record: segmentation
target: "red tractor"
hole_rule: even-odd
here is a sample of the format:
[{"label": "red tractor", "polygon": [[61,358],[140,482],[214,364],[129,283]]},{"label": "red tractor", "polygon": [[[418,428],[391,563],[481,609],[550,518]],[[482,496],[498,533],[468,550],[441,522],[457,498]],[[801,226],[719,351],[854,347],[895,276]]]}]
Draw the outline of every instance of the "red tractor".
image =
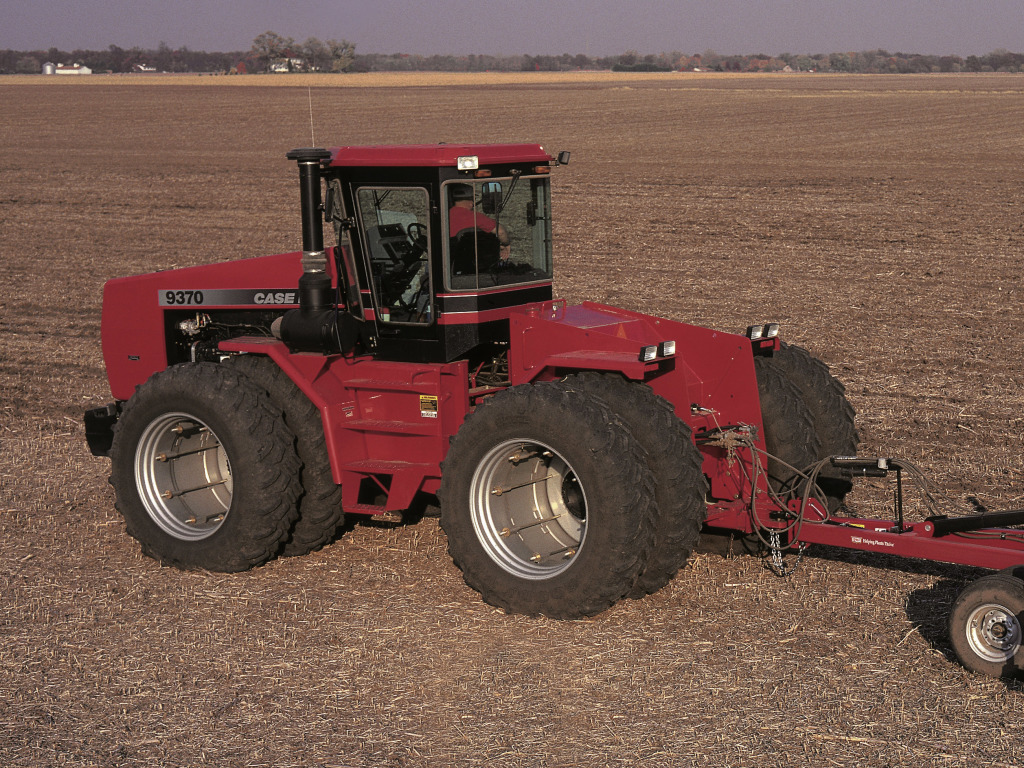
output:
[{"label": "red tractor", "polygon": [[[761,545],[781,564],[782,552],[814,542],[1005,570],[969,585],[953,607],[952,646],[968,668],[999,676],[1024,671],[1024,531],[1024,512],[903,520],[901,471],[914,469],[896,459],[858,458],[854,415],[840,383],[804,349],[780,341],[777,324],[753,325],[743,334],[726,333],[589,302],[574,307],[552,298],[551,169],[568,161],[568,152],[552,158],[540,145],[449,145],[294,149],[300,177],[303,251],[111,280],[104,288],[102,342],[114,403],[85,414],[92,453],[110,457],[117,507],[146,554],[181,568],[236,571],[319,548],[336,536],[345,515],[387,515],[413,509],[436,496],[451,555],[470,586],[506,611],[570,618],[597,614],[624,596],[641,597],[667,584],[690,555],[703,531]],[[879,476],[896,472],[895,520],[869,520],[844,515],[843,500],[855,475]],[[323,221],[334,226],[338,246],[324,248]]]}]

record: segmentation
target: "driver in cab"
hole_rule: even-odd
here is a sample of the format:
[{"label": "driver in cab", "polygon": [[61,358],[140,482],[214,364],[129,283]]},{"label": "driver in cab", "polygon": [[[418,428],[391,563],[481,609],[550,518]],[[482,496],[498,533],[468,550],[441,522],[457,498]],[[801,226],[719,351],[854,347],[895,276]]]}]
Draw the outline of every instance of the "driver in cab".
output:
[{"label": "driver in cab", "polygon": [[469,184],[452,184],[449,188],[451,204],[449,211],[449,237],[454,240],[462,233],[473,230],[496,234],[500,247],[500,263],[506,263],[511,253],[511,245],[508,233],[503,225],[499,225],[490,217],[475,210],[473,186]]}]

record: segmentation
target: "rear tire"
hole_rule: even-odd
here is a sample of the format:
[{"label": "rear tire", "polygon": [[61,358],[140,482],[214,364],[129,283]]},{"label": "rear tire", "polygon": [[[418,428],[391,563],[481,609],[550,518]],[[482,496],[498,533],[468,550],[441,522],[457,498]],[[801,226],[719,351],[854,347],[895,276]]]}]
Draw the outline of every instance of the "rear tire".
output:
[{"label": "rear tire", "polygon": [[266,396],[241,375],[213,362],[178,365],[157,373],[135,391],[114,428],[111,483],[116,493],[116,505],[125,520],[128,533],[139,541],[145,554],[175,567],[226,572],[243,571],[273,558],[297,515],[299,462],[294,449],[294,437],[285,425],[281,411],[273,407]]},{"label": "rear tire", "polygon": [[645,569],[628,594],[630,598],[639,599],[666,586],[686,562],[699,541],[701,529],[707,514],[706,498],[707,483],[702,472],[703,456],[694,444],[690,428],[676,416],[673,406],[645,385],[628,382],[618,375],[585,373],[566,378],[565,383],[605,402],[613,414],[620,419],[647,454],[648,466],[655,480],[655,543]]},{"label": "rear tire", "polygon": [[344,520],[340,485],[334,484],[320,413],[318,409],[275,362],[266,357],[255,355],[241,355],[229,359],[225,364],[243,374],[267,394],[272,402],[283,412],[285,423],[295,435],[298,456],[302,464],[301,477],[302,495],[298,504],[299,516],[281,550],[281,556],[298,556],[317,550],[333,539]]},{"label": "rear tire", "polygon": [[[821,445],[819,459],[831,455],[856,456],[859,439],[855,426],[855,412],[845,395],[845,387],[831,373],[827,365],[800,346],[783,343],[771,359],[797,388],[812,415]],[[827,466],[820,472],[818,484],[826,494],[830,511],[836,511],[852,488],[852,477],[849,472]]]},{"label": "rear tire", "polygon": [[967,586],[956,599],[949,617],[949,639],[957,656],[966,669],[993,677],[1024,678],[1024,579],[1012,574],[1011,569],[981,578]]},{"label": "rear tire", "polygon": [[559,382],[513,387],[486,400],[468,417],[454,439],[443,465],[441,488],[441,524],[448,537],[450,553],[468,585],[480,592],[485,601],[513,613],[568,619],[598,614],[629,592],[647,563],[654,537],[653,481],[641,448],[601,402]]},{"label": "rear tire", "polygon": [[762,413],[764,437],[768,453],[767,468],[769,484],[776,493],[785,493],[797,487],[801,479],[797,471],[806,469],[817,461],[821,455],[821,444],[812,414],[797,388],[784,374],[781,368],[769,358],[755,356],[754,360]]}]

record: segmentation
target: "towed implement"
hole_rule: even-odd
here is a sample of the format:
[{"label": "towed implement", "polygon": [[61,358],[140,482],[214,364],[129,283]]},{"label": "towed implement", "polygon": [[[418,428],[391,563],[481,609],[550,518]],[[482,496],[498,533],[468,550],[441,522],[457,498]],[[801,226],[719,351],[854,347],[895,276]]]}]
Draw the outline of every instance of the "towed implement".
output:
[{"label": "towed implement", "polygon": [[[687,560],[702,534],[758,542],[783,569],[782,553],[814,543],[984,567],[998,571],[968,586],[954,604],[949,624],[952,646],[966,667],[986,674],[1016,676],[1024,672],[1024,512],[903,520],[902,477],[918,471],[899,459],[858,457],[853,409],[827,367],[804,349],[783,342],[773,322],[730,334],[596,303],[569,305],[552,297],[551,170],[569,159],[532,144],[308,148],[288,153],[299,169],[303,251],[115,279],[104,286],[103,347],[114,403],[85,413],[86,431],[92,453],[110,457],[117,507],[146,554],[180,568],[241,571],[280,555],[301,555],[331,542],[347,515],[395,516],[437,498],[451,555],[471,587],[505,611],[567,619],[596,614],[626,596],[639,598],[666,585]],[[849,517],[842,503],[856,476],[894,475],[894,520]],[[324,247],[323,222],[333,227],[337,246]]]}]

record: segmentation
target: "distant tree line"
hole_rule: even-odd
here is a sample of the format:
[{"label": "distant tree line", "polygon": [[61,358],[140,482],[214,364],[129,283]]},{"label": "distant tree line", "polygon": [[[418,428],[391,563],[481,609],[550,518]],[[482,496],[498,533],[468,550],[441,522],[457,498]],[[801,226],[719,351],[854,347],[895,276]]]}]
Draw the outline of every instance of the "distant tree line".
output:
[{"label": "distant tree line", "polygon": [[137,47],[126,49],[113,45],[103,50],[88,50],[84,49],[64,50],[53,47],[46,50],[24,51],[0,50],[0,73],[7,74],[20,73],[25,74],[41,72],[44,63],[63,64],[81,63],[96,72],[130,72],[138,66],[152,67],[161,72],[228,72],[245,56],[245,52],[216,52],[194,51],[184,47],[172,49],[162,41],[156,49],[145,49]]},{"label": "distant tree line", "polygon": [[244,73],[309,71],[343,72],[351,68],[356,45],[345,40],[322,40],[312,37],[301,43],[271,31],[257,35],[249,51],[217,52],[193,51],[186,47],[173,49],[163,42],[155,49],[132,48],[124,49],[114,45],[99,51],[77,49],[70,51],[55,48],[33,51],[0,50],[0,74],[40,73],[44,63],[84,64],[94,72],[128,73],[143,68],[160,72],[183,73]]},{"label": "distant tree line", "polygon": [[270,31],[258,35],[248,51],[220,52],[193,51],[185,47],[173,49],[163,42],[155,49],[109,47],[99,51],[75,49],[69,52],[55,48],[32,51],[0,50],[0,74],[39,73],[44,63],[81,63],[96,72],[129,72],[142,67],[164,72],[199,72],[244,73],[317,71],[329,72],[442,71],[448,72],[613,70],[620,71],[668,71],[775,72],[780,71],[878,73],[978,72],[1024,72],[1024,54],[1000,49],[982,56],[941,56],[877,50],[821,54],[723,55],[711,50],[689,55],[678,51],[642,55],[633,49],[617,56],[593,57],[584,54],[491,56],[473,55],[356,54],[353,42],[311,37],[302,43]]},{"label": "distant tree line", "polygon": [[899,74],[953,72],[1024,72],[1024,53],[1014,53],[1001,49],[982,56],[971,55],[964,58],[952,55],[941,56],[921,54],[891,53],[882,48],[869,51],[806,55],[785,53],[776,57],[760,54],[748,56],[725,56],[709,51],[688,57],[681,65],[681,69],[705,69],[715,71],[749,72],[790,70],[801,71]]}]

